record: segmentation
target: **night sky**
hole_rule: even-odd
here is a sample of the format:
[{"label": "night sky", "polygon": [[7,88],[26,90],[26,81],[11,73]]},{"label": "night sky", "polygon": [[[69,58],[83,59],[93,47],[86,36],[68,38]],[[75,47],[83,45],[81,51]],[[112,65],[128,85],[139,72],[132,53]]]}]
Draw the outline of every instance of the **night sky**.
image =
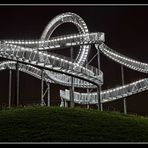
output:
[{"label": "night sky", "polygon": [[[105,32],[105,43],[111,48],[123,54],[140,61],[148,63],[148,10],[148,6],[51,6],[47,6],[0,6],[0,39],[39,39],[41,35],[44,28],[52,18],[61,13],[66,12],[71,12],[75,13],[79,15],[83,18],[87,25],[90,32]],[[21,103],[40,102],[40,81],[26,74],[20,73],[20,97]],[[104,89],[114,87],[121,85],[121,80],[120,65],[112,61],[101,54],[101,69],[104,74],[104,84],[101,89]],[[147,91],[130,97],[129,96],[127,102],[128,106],[127,111],[130,113],[148,115],[148,93]],[[8,101],[8,71],[0,72],[0,94],[1,104],[6,104]],[[125,83],[133,82],[141,78],[146,78],[148,74],[144,74],[128,69],[125,66],[124,70],[125,74]],[[54,32],[53,36],[64,34],[77,33],[76,27],[71,24],[66,24],[61,26]],[[122,99],[104,105],[105,109],[109,109],[122,112],[123,108]],[[56,104],[56,99],[58,104],[59,96],[58,89],[64,87],[60,86],[51,84],[51,90],[52,102]],[[16,95],[15,92],[15,70],[13,73],[13,101]],[[89,59],[94,55],[96,51],[94,47],[92,47],[89,57]],[[64,51],[57,51],[61,54],[68,55],[69,53],[69,48]],[[96,66],[95,59],[92,63],[92,65]]]}]

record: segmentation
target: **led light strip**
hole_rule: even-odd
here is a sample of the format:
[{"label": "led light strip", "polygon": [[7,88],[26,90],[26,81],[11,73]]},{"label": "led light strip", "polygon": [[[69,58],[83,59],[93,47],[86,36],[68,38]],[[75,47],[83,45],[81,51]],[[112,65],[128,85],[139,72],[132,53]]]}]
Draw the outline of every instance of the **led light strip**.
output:
[{"label": "led light strip", "polygon": [[[71,86],[71,77],[66,75],[57,73],[52,71],[48,71],[45,76],[46,81],[52,83],[56,83],[67,86]],[[41,79],[41,71],[40,69],[30,65],[27,65],[19,63],[19,70],[23,72],[31,75],[39,79]],[[92,84],[82,80],[75,78],[74,79],[74,85],[75,87],[86,88],[96,88],[96,86]],[[6,68],[12,69],[16,69],[16,62],[12,61],[5,61],[0,63],[0,71],[3,70],[8,69]]]},{"label": "led light strip", "polygon": [[[111,101],[112,101],[123,98],[124,97],[130,96],[134,94],[140,93],[140,92],[148,90],[148,78],[144,78],[146,79],[142,79],[129,84],[114,88],[102,91],[101,92],[101,102],[104,103]],[[84,104],[96,104],[98,103],[97,94],[96,92],[86,93],[84,93],[74,92],[74,101],[75,103]],[[70,101],[70,91],[68,90],[60,90],[60,97],[65,100]]]},{"label": "led light strip", "polygon": [[[86,80],[87,81],[92,82],[96,84],[101,84],[103,79],[103,75],[102,72],[91,66],[87,66],[87,68],[81,66],[76,63],[74,63],[67,58],[66,56],[65,60],[62,56],[58,57],[57,54],[50,54],[50,55],[39,51],[39,52],[35,50],[31,50],[27,48],[23,48],[23,47],[18,48],[18,46],[10,44],[3,44],[3,45],[0,50],[1,55],[0,56],[1,57],[6,58],[10,60],[14,60],[26,63],[27,64],[31,64],[35,66],[39,66],[44,68],[47,69],[62,72],[69,75],[73,75],[77,77],[79,77]],[[34,57],[38,57],[42,57],[43,61],[41,61],[39,60],[36,64],[33,60]],[[90,71],[93,69],[95,71]],[[55,68],[58,67],[59,67],[59,69]],[[74,70],[73,67],[76,67]],[[23,56],[26,55],[26,57]],[[48,59],[48,61],[45,60]],[[81,75],[78,74],[81,73]],[[51,66],[53,67],[48,67]],[[99,75],[100,77],[97,76]]]},{"label": "led light strip", "polygon": [[[92,67],[91,69],[86,68],[81,66],[85,61],[87,57],[89,49],[90,49],[90,44],[99,43],[103,41],[104,41],[104,33],[89,33],[88,29],[83,19],[79,16],[73,13],[68,12],[57,16],[51,20],[43,32],[42,37],[41,35],[41,40],[31,41],[16,41],[12,40],[12,41],[5,40],[1,41],[2,50],[1,51],[1,56],[4,58],[14,59],[19,61],[24,59],[26,63],[31,62],[33,63],[35,61],[32,61],[32,56],[35,57],[37,53],[41,61],[44,61],[43,57],[47,57],[46,59],[51,58],[49,59],[54,60],[62,62],[66,65],[74,65],[73,72],[70,74],[74,74],[77,70],[82,74],[79,76],[84,78],[88,75],[92,77],[91,80],[96,83],[101,83],[103,76],[102,72]],[[69,59],[67,59],[60,57],[54,55],[54,54],[46,56],[48,54],[39,52],[41,50],[46,50],[50,49],[61,48],[61,46],[65,47],[66,46],[80,46],[80,50],[76,59],[74,62]],[[68,35],[59,37],[55,37],[50,39],[51,35],[57,27],[64,23],[73,23],[77,27],[80,34]],[[29,59],[26,59],[26,57],[21,56],[26,54],[26,51],[29,56]],[[101,76],[96,76],[95,72]],[[69,69],[68,72],[66,70],[65,72],[70,73]],[[44,65],[46,63],[40,63]],[[96,71],[90,71],[92,70],[92,69]],[[82,73],[84,73],[84,77],[83,75]],[[99,81],[96,79],[100,79]],[[3,50],[6,49],[5,51]]]},{"label": "led light strip", "polygon": [[[19,63],[19,70],[23,72],[31,75],[32,76],[37,77],[35,78],[41,79],[41,70],[33,66]],[[1,62],[0,65],[0,71],[7,69],[7,68],[15,70],[13,69],[16,69],[16,62],[14,61],[3,61],[5,62]],[[53,83],[53,80],[52,82],[50,78],[49,80],[49,78],[45,73],[45,78],[47,82]]]},{"label": "led light strip", "polygon": [[[101,93],[102,103],[103,103],[116,100],[117,99],[119,99],[123,97],[128,96],[144,91],[148,89],[148,78],[146,79],[142,79],[126,85],[110,89],[102,91]],[[96,92],[89,93],[83,93],[75,92],[74,95],[77,96],[75,100],[76,103],[85,104],[97,104],[97,96]],[[29,65],[19,64],[19,70],[23,72],[27,73],[39,79],[41,79],[41,70],[32,66]],[[0,70],[3,70],[7,68],[12,69],[16,69],[16,62],[10,61],[6,61],[1,63],[0,64]],[[51,77],[52,76],[54,80],[54,78],[56,73],[54,72],[49,72],[47,76],[45,78],[47,82],[53,83],[55,82],[50,80],[52,80]],[[67,100],[71,99],[65,94],[69,94],[69,90],[63,91],[61,89],[60,94],[60,96],[65,99]],[[80,81],[81,85],[83,85],[83,81]],[[59,79],[56,80],[59,81]],[[87,85],[87,84],[88,83],[84,84]],[[67,77],[66,74],[65,76]],[[62,84],[62,81],[61,82]]]},{"label": "led light strip", "polygon": [[[99,32],[97,33],[93,33],[85,34],[79,35],[81,34],[76,34],[63,36],[55,37],[48,40],[38,40],[34,41],[28,40],[29,41],[24,40],[20,41],[21,40],[3,40],[1,41],[1,45],[6,44],[12,44],[16,46],[14,47],[22,47],[26,48],[25,45],[28,45],[28,49],[29,48],[32,50],[41,50],[43,51],[48,49],[52,49],[68,47],[84,45],[88,45],[95,44],[99,43],[104,42],[104,33]],[[30,48],[29,46],[30,44]]]},{"label": "led light strip", "polygon": [[96,46],[96,48],[99,48],[104,55],[105,55],[116,62],[121,64],[127,67],[136,71],[138,71],[144,73],[148,73],[148,64],[146,63],[145,63],[138,61],[135,60],[125,56],[119,53],[108,47],[103,43],[100,45]]},{"label": "led light strip", "polygon": [[[43,32],[41,38],[41,40],[48,40],[51,36],[53,32],[54,32],[56,28],[64,23],[73,23],[77,27],[80,34],[88,34],[89,32],[86,24],[83,19],[79,16],[73,13],[69,12],[65,13],[64,13],[57,16],[50,21]],[[79,50],[79,52],[77,58],[76,57],[75,63],[78,63],[79,65],[83,65],[86,60],[87,56],[83,56],[85,55],[88,55],[90,48],[90,46],[88,45],[82,45]]]},{"label": "led light strip", "polygon": [[[6,58],[6,59],[18,61],[22,62],[22,61],[26,64],[32,64],[33,66],[25,66],[21,69],[28,73],[39,78],[40,78],[40,71],[33,67],[35,66],[39,66],[46,69],[51,70],[55,70],[58,72],[62,72],[69,75],[62,78],[60,77],[64,74],[58,74],[55,72],[50,72],[46,71],[47,79],[63,84],[70,85],[70,80],[68,80],[64,83],[63,79],[71,76],[71,75],[79,77],[74,79],[78,80],[79,78],[88,81],[86,84],[83,80],[79,82],[78,86],[87,87],[85,88],[94,86],[94,84],[99,85],[103,85],[103,73],[99,70],[93,67],[88,67],[90,66],[82,67],[85,62],[89,53],[91,44],[96,44],[96,48],[100,50],[107,56],[117,62],[137,71],[148,73],[148,64],[140,62],[129,58],[114,51],[101,42],[104,42],[104,33],[89,33],[87,26],[83,19],[79,16],[73,13],[68,12],[59,15],[52,19],[48,24],[44,30],[40,40],[28,41],[22,40],[23,41],[17,40],[2,40],[0,46],[1,46],[0,51],[0,57]],[[111,101],[143,91],[147,89],[147,79],[143,79],[133,83],[112,89],[103,91],[101,92],[102,102],[103,103],[107,101]],[[46,50],[61,48],[70,47],[73,46],[80,46],[79,53],[74,61],[69,58],[57,55],[52,53],[48,54]],[[73,23],[78,28],[79,34],[67,35],[51,38],[51,36],[55,29],[63,23]],[[96,98],[98,94],[94,93],[90,93],[91,99],[87,95],[89,94],[75,92],[75,101],[83,104],[88,103],[98,103]],[[5,66],[13,66],[13,64],[5,63]],[[5,68],[1,63],[1,70]],[[39,56],[39,60],[35,57]],[[89,81],[93,83],[91,86]],[[76,85],[75,80],[73,85]],[[69,99],[67,95],[67,99]],[[64,92],[61,93],[64,94]]]},{"label": "led light strip", "polygon": [[[116,88],[108,89],[110,90],[105,90],[101,92],[102,103],[108,102],[111,101],[135,94],[143,91],[148,90],[148,78],[146,79],[142,79],[138,81],[125,85]],[[135,60],[125,56],[113,50],[103,43],[100,45],[96,44],[96,48],[102,51],[102,53],[106,55],[108,57],[116,62],[121,64],[127,67],[136,71],[139,71],[143,73],[148,73],[148,64],[141,62]],[[83,93],[75,92],[75,102],[82,104],[97,104],[98,102],[97,98],[97,94],[96,92],[90,93]],[[61,89],[61,98],[68,100],[70,99],[70,96],[68,95],[69,91],[70,90],[62,91]]]}]

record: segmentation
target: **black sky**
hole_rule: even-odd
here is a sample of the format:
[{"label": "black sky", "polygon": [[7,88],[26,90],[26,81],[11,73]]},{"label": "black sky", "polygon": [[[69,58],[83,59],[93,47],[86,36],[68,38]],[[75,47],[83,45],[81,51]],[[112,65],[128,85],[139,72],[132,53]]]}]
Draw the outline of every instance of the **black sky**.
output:
[{"label": "black sky", "polygon": [[[44,28],[51,19],[57,15],[64,12],[72,12],[77,14],[81,16],[84,20],[89,28],[90,32],[105,32],[105,43],[111,48],[119,52],[137,60],[148,63],[148,23],[148,6],[51,6],[0,6],[0,39],[39,39]],[[101,54],[101,68],[104,74],[104,82],[103,89],[117,86],[121,85],[120,65],[115,63]],[[35,98],[35,99],[40,97],[40,81],[27,75],[21,73],[21,83],[20,87],[21,95],[22,100],[26,99]],[[132,96],[128,98],[128,111],[133,113],[146,114],[148,115],[148,97],[147,92]],[[4,72],[0,72],[0,97],[3,100],[7,100],[8,93],[8,72],[6,71]],[[142,78],[144,78],[148,75],[137,72],[125,68],[125,84]],[[55,32],[55,35],[61,35],[60,32],[65,31],[67,34],[75,32],[75,28],[71,25],[67,26],[62,25],[60,30],[60,26],[58,31]],[[106,108],[113,105],[112,107],[122,111],[122,100],[109,104],[105,105]],[[57,92],[57,86],[52,86],[52,98]],[[93,47],[90,53],[91,58],[96,51]],[[12,96],[15,97],[15,92]]]}]

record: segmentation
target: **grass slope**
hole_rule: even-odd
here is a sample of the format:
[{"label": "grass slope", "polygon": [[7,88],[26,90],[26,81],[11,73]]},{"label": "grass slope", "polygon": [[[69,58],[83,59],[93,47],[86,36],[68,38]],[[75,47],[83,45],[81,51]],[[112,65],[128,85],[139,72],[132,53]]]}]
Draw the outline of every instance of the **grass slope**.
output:
[{"label": "grass slope", "polygon": [[0,111],[0,142],[144,142],[148,142],[148,118],[134,116],[128,115],[127,116],[117,113],[99,112],[95,110],[78,109],[78,108],[73,109],[53,107],[47,108],[49,107],[27,107],[25,108],[19,108],[8,110],[4,110]]}]

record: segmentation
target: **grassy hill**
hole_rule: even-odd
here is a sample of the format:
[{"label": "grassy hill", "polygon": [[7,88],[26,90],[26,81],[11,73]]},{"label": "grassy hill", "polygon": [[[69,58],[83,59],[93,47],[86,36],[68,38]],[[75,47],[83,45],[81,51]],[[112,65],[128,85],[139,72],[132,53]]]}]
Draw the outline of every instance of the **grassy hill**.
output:
[{"label": "grassy hill", "polygon": [[0,142],[148,142],[148,118],[140,117],[129,115],[126,116],[122,114],[116,113],[100,112],[96,110],[89,110],[77,108],[73,109],[53,107],[47,108],[49,107],[39,107],[35,107],[17,108],[8,110],[4,110],[0,111]]}]

